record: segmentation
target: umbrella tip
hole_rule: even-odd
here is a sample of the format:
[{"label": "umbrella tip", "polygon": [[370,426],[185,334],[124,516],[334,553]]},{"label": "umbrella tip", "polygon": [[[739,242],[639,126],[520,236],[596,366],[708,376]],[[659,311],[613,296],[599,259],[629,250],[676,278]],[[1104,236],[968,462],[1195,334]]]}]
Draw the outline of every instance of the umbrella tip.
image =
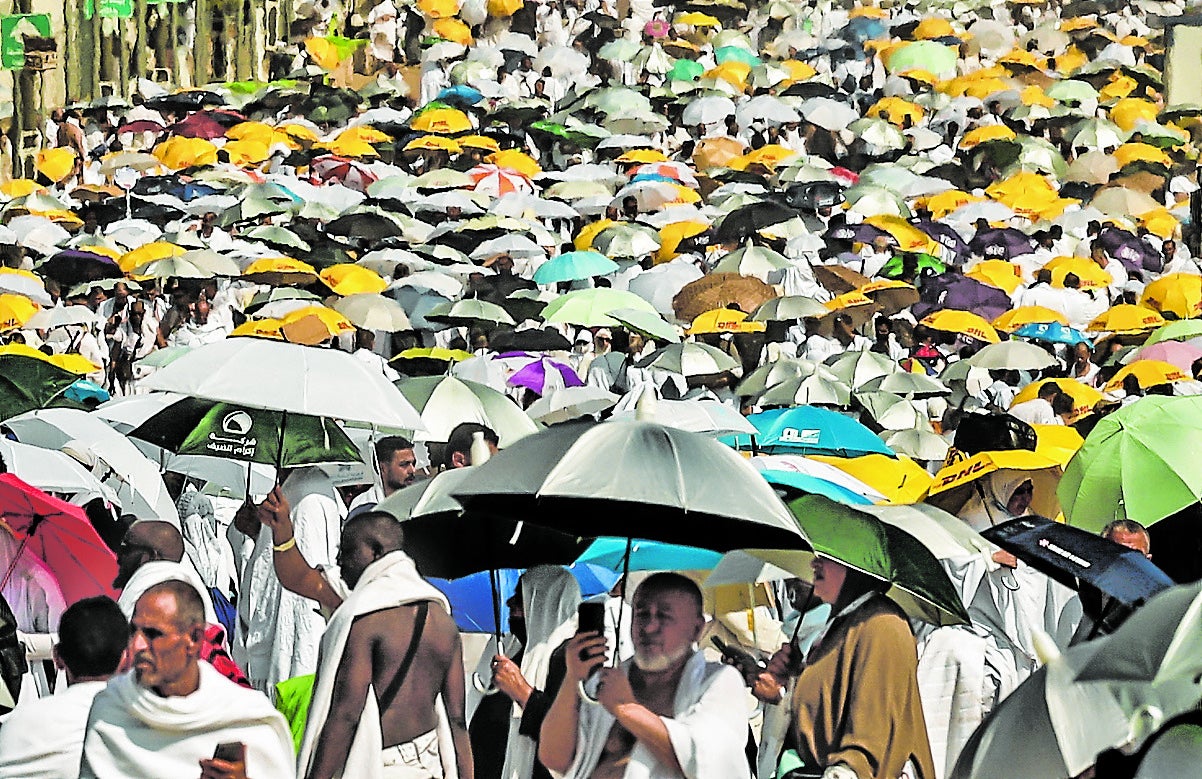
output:
[{"label": "umbrella tip", "polygon": [[485,440],[485,436],[483,432],[474,432],[473,438],[469,453],[471,466],[476,466],[484,464],[490,457],[490,450]]},{"label": "umbrella tip", "polygon": [[1040,663],[1045,665],[1059,658],[1061,653],[1053,638],[1048,633],[1037,627],[1032,627],[1032,634],[1033,648]]},{"label": "umbrella tip", "polygon": [[635,415],[636,420],[643,422],[654,422],[656,416],[658,401],[654,388],[646,386],[636,402]]}]

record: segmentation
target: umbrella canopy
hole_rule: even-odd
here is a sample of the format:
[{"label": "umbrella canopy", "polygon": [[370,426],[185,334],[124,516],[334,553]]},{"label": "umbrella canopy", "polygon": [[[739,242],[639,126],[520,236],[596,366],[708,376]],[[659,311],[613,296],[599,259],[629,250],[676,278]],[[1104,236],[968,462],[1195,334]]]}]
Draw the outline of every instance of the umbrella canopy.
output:
[{"label": "umbrella canopy", "polygon": [[632,309],[654,315],[655,311],[651,304],[634,294],[629,292],[607,288],[593,288],[570,292],[561,296],[546,306],[541,313],[546,323],[563,323],[586,327],[610,327],[618,325],[617,320],[610,316],[610,312],[621,309]]},{"label": "umbrella canopy", "polygon": [[[1174,397],[1150,396],[1104,417],[1088,435],[1084,445],[1068,464],[1059,488],[1064,513],[1070,524],[1097,532],[1114,519],[1132,519],[1147,526],[1199,501],[1202,496],[1202,470],[1198,467],[1194,449],[1202,412],[1202,396]],[[1147,489],[1148,484],[1155,484],[1157,489]]]},{"label": "umbrella canopy", "polygon": [[584,382],[571,366],[543,355],[534,358],[514,370],[505,381],[509,386],[525,388],[540,396],[565,388],[583,386]]},{"label": "umbrella canopy", "polygon": [[987,346],[967,360],[974,367],[987,369],[1042,370],[1057,364],[1056,360],[1045,350],[1034,345],[1018,341],[1007,341]]},{"label": "umbrella canopy", "polygon": [[739,365],[734,359],[721,350],[707,344],[692,342],[672,344],[656,351],[634,364],[639,368],[656,368],[685,376],[713,375],[733,370]]},{"label": "umbrella canopy", "polygon": [[[0,474],[0,508],[3,514],[0,526],[18,541],[21,555],[31,555],[44,564],[53,575],[68,605],[85,598],[101,595],[115,598],[117,594],[110,585],[117,572],[116,557],[96,532],[83,509],[51,496],[28,484],[12,473]],[[0,573],[3,578],[0,584],[7,585],[12,566]]]},{"label": "umbrella canopy", "polygon": [[63,395],[78,379],[78,375],[53,364],[49,360],[10,354],[0,354],[0,419],[6,419],[32,410],[58,406],[76,408],[80,406]]},{"label": "umbrella canopy", "polygon": [[827,454],[845,457],[854,457],[875,453],[893,455],[880,439],[855,420],[832,411],[816,407],[802,406],[793,408],[777,409],[750,415],[746,419],[760,431],[755,438],[755,447],[769,453]]},{"label": "umbrella canopy", "polygon": [[379,372],[345,352],[253,338],[236,338],[199,347],[157,371],[142,383],[144,387],[250,407],[331,418],[399,430],[422,430],[423,424],[419,414],[398,390]]},{"label": "umbrella canopy", "polygon": [[497,432],[502,448],[538,430],[537,426],[510,398],[488,386],[448,375],[405,378],[396,383],[402,394],[419,410],[425,430],[417,436],[418,440],[445,442],[454,428],[461,423],[472,422],[485,425]]},{"label": "umbrella canopy", "polygon": [[533,278],[536,283],[541,284],[581,280],[598,276],[603,276],[618,272],[619,266],[604,255],[593,251],[574,251],[562,254],[542,264],[535,272]]},{"label": "umbrella canopy", "polygon": [[620,397],[602,388],[587,386],[566,387],[539,398],[525,410],[530,419],[549,425],[603,412],[613,407]]}]

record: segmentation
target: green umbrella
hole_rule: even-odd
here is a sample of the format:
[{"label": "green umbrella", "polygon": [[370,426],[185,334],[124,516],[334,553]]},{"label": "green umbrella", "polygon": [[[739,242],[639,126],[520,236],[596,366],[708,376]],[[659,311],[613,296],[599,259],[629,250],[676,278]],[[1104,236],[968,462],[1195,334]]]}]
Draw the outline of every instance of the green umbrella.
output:
[{"label": "green umbrella", "polygon": [[1197,455],[1197,444],[1202,434],[1202,396],[1169,397],[1149,396],[1104,417],[1089,434],[1084,444],[1069,462],[1057,491],[1064,513],[1071,525],[1098,532],[1114,519],[1131,519],[1147,526],[1199,501],[1202,497],[1202,464]]},{"label": "green umbrella", "polygon": [[696,61],[684,59],[678,59],[669,71],[666,78],[670,81],[694,81],[701,77],[705,70],[704,66]]},{"label": "green umbrella", "polygon": [[908,70],[919,69],[938,74],[955,71],[958,54],[958,49],[932,41],[927,40],[910,43],[890,54],[886,66],[889,73],[901,73]]},{"label": "green umbrella", "polygon": [[52,407],[62,407],[82,409],[88,408],[63,396],[64,392],[81,377],[43,360],[16,355],[0,355],[0,419],[7,419],[34,410]]},{"label": "green umbrella", "polygon": [[201,455],[287,467],[332,462],[360,462],[361,456],[356,446],[335,422],[326,418],[246,407],[197,398],[185,397],[156,413],[129,433],[130,437],[145,441],[180,455]]},{"label": "green umbrella", "polygon": [[[929,269],[938,275],[947,271],[946,265],[936,258],[928,254],[922,253],[915,253],[918,261],[917,268],[918,272]],[[878,275],[888,278],[896,278],[900,276],[903,269],[904,257],[900,255],[894,255],[881,269]]]},{"label": "green umbrella", "polygon": [[569,292],[550,303],[541,311],[545,323],[564,323],[587,327],[612,327],[618,324],[617,320],[608,314],[619,309],[633,309],[658,315],[653,306],[633,293],[609,288],[593,288]]},{"label": "green umbrella", "polygon": [[623,308],[610,311],[607,315],[627,329],[652,339],[675,344],[681,340],[679,333],[675,328],[658,315],[644,310]]},{"label": "green umbrella", "polygon": [[[863,510],[842,504],[820,495],[806,495],[789,502],[788,506],[817,554],[834,560],[892,585],[887,594],[910,615],[937,625],[970,624],[968,614],[957,592],[933,553],[910,533]],[[802,571],[794,564],[790,569],[808,579],[808,570]]]},{"label": "green umbrella", "polygon": [[1188,319],[1174,321],[1160,327],[1154,331],[1144,343],[1145,346],[1167,341],[1183,341],[1202,336],[1202,320],[1194,319]]},{"label": "green umbrella", "polygon": [[440,304],[425,315],[428,320],[448,324],[472,327],[480,325],[491,326],[498,324],[515,325],[514,319],[500,306],[486,301],[469,298],[449,304]]}]

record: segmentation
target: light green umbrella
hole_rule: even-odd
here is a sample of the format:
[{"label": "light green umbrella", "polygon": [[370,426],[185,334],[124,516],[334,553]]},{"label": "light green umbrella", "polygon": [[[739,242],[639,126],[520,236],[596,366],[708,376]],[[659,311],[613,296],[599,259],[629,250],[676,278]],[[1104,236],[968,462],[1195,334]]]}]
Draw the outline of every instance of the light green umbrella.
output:
[{"label": "light green umbrella", "polygon": [[910,43],[890,54],[886,66],[889,73],[899,73],[915,69],[925,70],[935,74],[941,74],[955,71],[958,54],[958,49],[932,41],[925,40]]},{"label": "light green umbrella", "polygon": [[610,311],[608,316],[627,329],[652,339],[675,344],[681,340],[678,330],[657,314],[638,309],[622,308]]},{"label": "light green umbrella", "polygon": [[775,251],[766,247],[753,245],[749,240],[744,246],[724,256],[714,268],[714,272],[726,272],[758,277],[766,281],[768,275],[775,271],[791,268],[793,264],[787,258]]},{"label": "light green umbrella", "polygon": [[707,344],[692,342],[681,342],[660,349],[635,364],[637,368],[656,368],[685,376],[713,375],[730,371],[738,367],[738,363],[723,351]]},{"label": "light green umbrella", "polygon": [[504,447],[538,430],[538,426],[506,395],[485,385],[447,375],[400,379],[396,384],[400,391],[418,410],[427,431],[418,434],[419,440],[445,442],[454,428],[463,422],[475,422],[492,428],[500,437],[500,446]]},{"label": "light green umbrella", "polygon": [[1174,321],[1160,327],[1154,331],[1144,343],[1145,346],[1165,341],[1183,341],[1202,336],[1202,320],[1194,319],[1188,319]]},{"label": "light green umbrella", "polygon": [[783,358],[776,361],[761,365],[746,376],[736,387],[736,395],[750,397],[759,395],[772,388],[789,380],[810,375],[816,371],[818,363],[801,358]]},{"label": "light green umbrella", "polygon": [[1202,462],[1196,454],[1202,431],[1202,396],[1171,397],[1149,396],[1106,416],[1090,433],[1082,447],[1069,462],[1057,491],[1064,513],[1070,524],[1097,532],[1114,519],[1131,519],[1147,526],[1199,501],[1202,497]]},{"label": "light green umbrella", "polygon": [[704,66],[694,60],[678,59],[669,71],[667,75],[668,80],[673,81],[694,81],[699,78],[705,71]]},{"label": "light green umbrella", "polygon": [[610,327],[619,325],[617,320],[608,314],[619,309],[632,309],[658,315],[650,303],[630,292],[608,288],[594,288],[569,292],[551,303],[541,312],[545,323],[564,323],[587,327]]},{"label": "light green umbrella", "polygon": [[715,51],[715,58],[719,64],[732,61],[745,63],[753,68],[762,64],[760,58],[747,49],[736,45],[730,45],[719,48]]},{"label": "light green umbrella", "polygon": [[758,322],[781,321],[789,321],[811,317],[823,317],[831,312],[819,301],[807,297],[795,296],[784,296],[770,300],[758,307],[749,319]]},{"label": "light green umbrella", "polygon": [[1099,93],[1093,86],[1084,80],[1072,79],[1063,79],[1049,86],[1044,92],[1048,97],[1061,102],[1084,102],[1098,99]]},{"label": "light green umbrella", "polygon": [[631,60],[639,53],[642,48],[638,42],[623,37],[610,42],[601,47],[598,52],[598,56],[603,59],[615,61],[627,61]]}]

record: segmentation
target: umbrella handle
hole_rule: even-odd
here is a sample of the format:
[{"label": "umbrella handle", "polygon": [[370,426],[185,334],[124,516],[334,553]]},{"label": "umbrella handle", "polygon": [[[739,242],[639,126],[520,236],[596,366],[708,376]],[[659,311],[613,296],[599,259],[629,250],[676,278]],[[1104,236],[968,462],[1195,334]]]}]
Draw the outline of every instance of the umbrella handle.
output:
[{"label": "umbrella handle", "polygon": [[596,706],[600,705],[599,699],[589,694],[584,685],[583,681],[578,681],[577,684],[578,691],[581,701],[590,706]]},{"label": "umbrella handle", "polygon": [[486,696],[496,695],[501,690],[491,684],[485,684],[481,676],[478,672],[473,672],[472,677],[472,682],[475,689],[482,694]]}]

